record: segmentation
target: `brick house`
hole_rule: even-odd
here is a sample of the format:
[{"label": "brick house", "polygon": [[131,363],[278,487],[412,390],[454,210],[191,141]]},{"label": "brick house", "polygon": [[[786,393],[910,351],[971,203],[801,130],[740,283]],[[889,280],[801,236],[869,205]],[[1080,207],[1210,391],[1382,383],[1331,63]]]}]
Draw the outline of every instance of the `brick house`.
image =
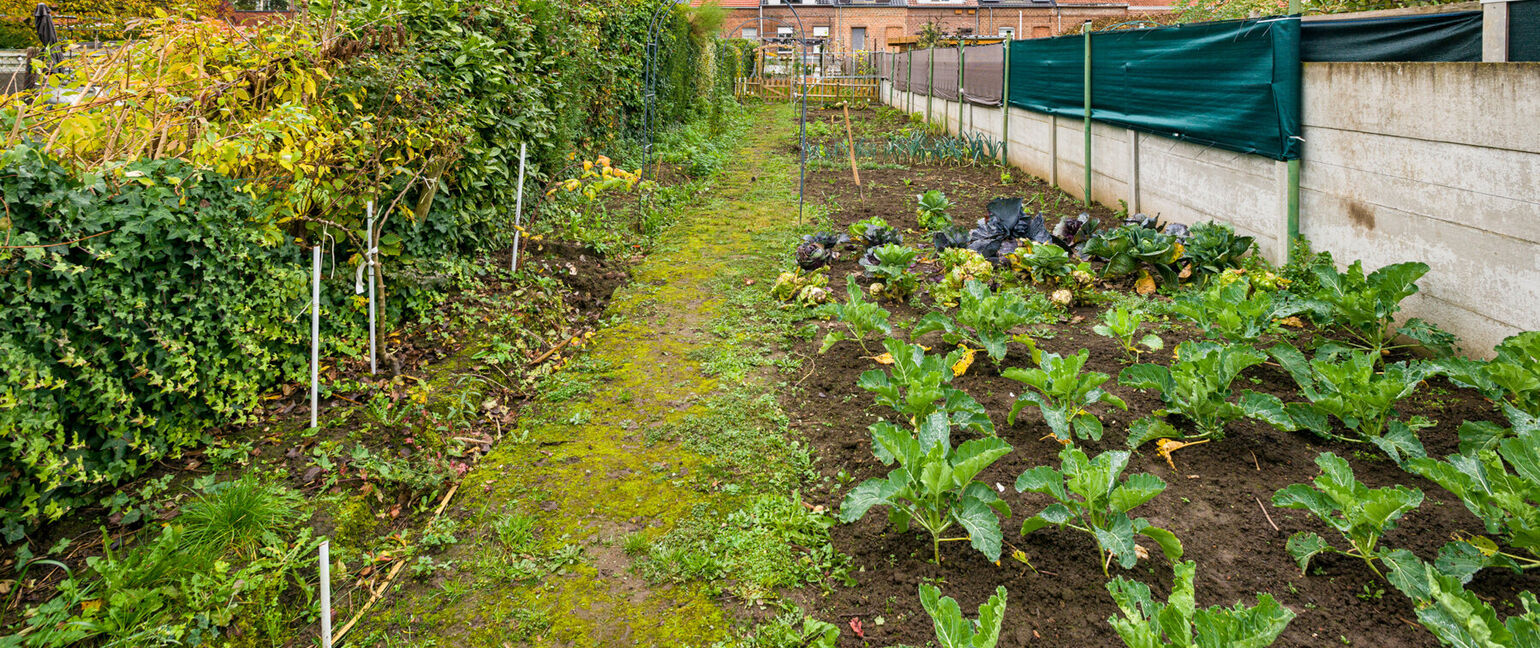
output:
[{"label": "brick house", "polygon": [[1076,30],[1083,21],[1166,13],[1172,9],[1167,0],[717,0],[729,12],[722,29],[724,38],[753,38],[793,35],[797,21],[788,5],[794,5],[795,15],[811,36],[829,38],[829,51],[898,51],[913,43],[926,23],[935,23],[946,36],[1038,38]]}]

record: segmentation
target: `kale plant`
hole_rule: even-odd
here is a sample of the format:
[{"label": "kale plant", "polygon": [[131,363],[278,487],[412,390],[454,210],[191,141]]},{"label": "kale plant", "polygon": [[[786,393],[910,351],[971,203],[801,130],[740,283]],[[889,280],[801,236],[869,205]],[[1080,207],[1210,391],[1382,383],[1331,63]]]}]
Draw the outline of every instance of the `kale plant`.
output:
[{"label": "kale plant", "polygon": [[[1285,411],[1295,426],[1309,429],[1324,438],[1374,444],[1400,464],[1404,457],[1426,457],[1424,450],[1416,435],[1415,429],[1432,426],[1431,422],[1419,416],[1405,422],[1398,420],[1395,406],[1399,401],[1410,396],[1432,371],[1422,363],[1397,362],[1386,366],[1383,371],[1376,371],[1376,357],[1367,352],[1346,350],[1318,352],[1315,359],[1308,362],[1300,351],[1288,343],[1279,343],[1268,351],[1294,379],[1308,403],[1288,403]],[[1356,436],[1346,437],[1332,433],[1328,417],[1336,419]]]},{"label": "kale plant", "polygon": [[890,313],[875,303],[866,301],[863,293],[854,276],[847,276],[847,301],[843,304],[836,303],[833,307],[838,321],[845,327],[845,331],[832,331],[825,336],[819,352],[825,353],[838,342],[845,340],[854,340],[870,356],[865,340],[871,333],[880,333],[885,336],[891,335],[892,331],[889,321]]},{"label": "kale plant", "polygon": [[1106,404],[1126,411],[1127,405],[1123,400],[1100,388],[1111,376],[1098,372],[1082,372],[1090,353],[1084,349],[1066,358],[1053,353],[1040,353],[1037,368],[1028,369],[1012,368],[1004,371],[1002,376],[1022,383],[1028,387],[1015,401],[1007,421],[1013,425],[1019,412],[1028,405],[1035,405],[1057,438],[1065,442],[1071,441],[1071,432],[1082,439],[1100,440],[1103,432],[1102,423],[1088,408],[1098,404]]},{"label": "kale plant", "polygon": [[1385,533],[1395,528],[1397,520],[1420,505],[1424,497],[1420,490],[1400,485],[1384,488],[1370,489],[1356,479],[1347,461],[1327,451],[1314,460],[1323,473],[1310,484],[1292,484],[1277,491],[1272,498],[1274,506],[1306,510],[1337,531],[1347,543],[1348,549],[1338,549],[1314,532],[1296,532],[1287,541],[1286,548],[1304,573],[1313,556],[1328,552],[1362,559],[1376,575],[1384,576],[1375,562],[1384,560],[1390,553],[1379,547],[1379,542]]},{"label": "kale plant", "polygon": [[[1157,418],[1178,414],[1190,421],[1195,429],[1186,438],[1221,438],[1227,424],[1241,418],[1252,418],[1288,429],[1293,427],[1278,397],[1243,389],[1237,397],[1230,385],[1244,369],[1262,363],[1266,356],[1248,347],[1189,340],[1176,348],[1177,361],[1168,368],[1157,364],[1138,364],[1126,368],[1119,374],[1119,382],[1126,386],[1158,392],[1167,407],[1154,413]],[[1164,421],[1147,417],[1131,426],[1128,444],[1134,448],[1154,438],[1175,438],[1179,433]]]},{"label": "kale plant", "polygon": [[1128,361],[1136,362],[1141,352],[1140,347],[1153,351],[1161,350],[1164,344],[1162,339],[1154,333],[1149,333],[1139,338],[1139,329],[1143,321],[1142,313],[1121,306],[1103,311],[1101,322],[1093,327],[1093,331],[1100,335],[1111,338],[1118,343]]},{"label": "kale plant", "polygon": [[1534,648],[1540,644],[1540,603],[1531,592],[1519,592],[1521,611],[1501,620],[1495,607],[1486,600],[1465,589],[1459,577],[1444,573],[1404,549],[1388,553],[1385,562],[1392,568],[1388,580],[1413,601],[1419,622],[1445,645],[1463,648]]},{"label": "kale plant", "polygon": [[1276,329],[1275,319],[1285,313],[1285,309],[1275,303],[1271,292],[1264,290],[1253,290],[1250,280],[1242,278],[1226,283],[1215,283],[1203,290],[1187,294],[1173,302],[1173,310],[1195,324],[1209,337],[1218,337],[1233,343],[1251,343]]},{"label": "kale plant", "polygon": [[1433,361],[1433,367],[1457,385],[1477,390],[1492,401],[1501,401],[1533,416],[1540,416],[1540,331],[1527,331],[1508,337],[1495,347],[1495,357],[1487,363],[1458,357],[1446,357]]},{"label": "kale plant", "polygon": [[1361,261],[1356,261],[1344,272],[1340,272],[1331,264],[1318,264],[1311,268],[1320,287],[1303,302],[1318,323],[1338,325],[1351,337],[1350,345],[1374,353],[1378,358],[1399,347],[1391,343],[1397,335],[1404,335],[1433,350],[1448,351],[1453,344],[1452,336],[1417,318],[1409,319],[1404,325],[1396,326],[1394,316],[1401,310],[1401,301],[1419,291],[1416,281],[1430,270],[1429,265],[1418,262],[1409,262],[1385,266],[1365,275]]},{"label": "kale plant", "polygon": [[1468,582],[1474,573],[1484,567],[1497,566],[1518,570],[1540,568],[1540,499],[1540,425],[1531,419],[1517,424],[1512,437],[1500,440],[1492,449],[1468,450],[1440,461],[1427,458],[1413,458],[1405,464],[1408,470],[1429,479],[1459,497],[1468,509],[1483,521],[1489,534],[1499,535],[1508,546],[1523,551],[1523,555],[1504,551],[1484,536],[1463,536],[1442,548],[1438,563],[1440,570]]},{"label": "kale plant", "polygon": [[1272,645],[1294,617],[1295,613],[1280,604],[1270,594],[1258,593],[1256,606],[1250,607],[1238,603],[1228,608],[1216,605],[1205,609],[1197,608],[1195,602],[1195,562],[1185,561],[1173,565],[1174,579],[1172,591],[1166,602],[1157,601],[1146,584],[1118,577],[1107,583],[1107,587],[1123,616],[1109,618],[1109,622],[1128,648],[1206,648],[1237,647],[1262,648]]},{"label": "kale plant", "polygon": [[[987,483],[974,480],[977,475],[1011,450],[1010,446],[993,436],[964,442],[954,450],[950,440],[951,423],[947,411],[936,411],[918,420],[917,435],[884,421],[872,426],[874,454],[885,465],[899,464],[884,478],[870,479],[851,490],[842,502],[840,516],[847,523],[860,519],[874,506],[888,506],[888,519],[903,533],[912,523],[927,531],[932,539],[934,561],[938,565],[940,542],[966,540],[991,561],[999,560],[1002,542],[998,514],[1009,518],[1010,508]],[[955,526],[963,528],[965,536],[942,537]]]},{"label": "kale plant", "polygon": [[972,620],[965,618],[958,602],[950,597],[943,597],[937,587],[927,584],[920,584],[919,589],[921,604],[932,620],[940,648],[993,648],[998,644],[1007,598],[1007,590],[1002,586],[998,586],[994,594],[978,609],[978,619]]},{"label": "kale plant", "polygon": [[926,354],[923,347],[891,338],[882,342],[893,362],[891,372],[879,369],[866,371],[859,378],[859,386],[875,395],[876,403],[895,409],[908,420],[923,421],[935,412],[944,411],[950,416],[953,425],[993,436],[996,430],[982,405],[962,391],[950,385],[957,374],[954,368],[966,353],[960,349],[945,356]]},{"label": "kale plant", "polygon": [[1130,519],[1128,511],[1154,498],[1166,488],[1165,482],[1153,474],[1143,473],[1131,475],[1120,483],[1119,477],[1127,465],[1129,453],[1125,451],[1108,451],[1091,460],[1082,450],[1070,445],[1060,451],[1062,471],[1043,465],[1026,471],[1017,479],[1015,487],[1018,492],[1035,492],[1048,495],[1058,500],[1024,522],[1021,532],[1024,535],[1050,525],[1070,528],[1092,535],[1098,544],[1098,557],[1105,576],[1109,565],[1115,559],[1123,569],[1133,568],[1138,558],[1135,535],[1144,535],[1155,541],[1169,561],[1181,559],[1183,551],[1180,541],[1168,530],[1152,526],[1144,518]]},{"label": "kale plant", "polygon": [[935,311],[926,314],[911,331],[911,338],[935,331],[943,331],[945,341],[950,345],[966,340],[983,349],[997,365],[1005,359],[1011,329],[1036,321],[1037,317],[1028,308],[1020,295],[1013,291],[992,292],[985,283],[970,279],[963,290],[956,319]]}]

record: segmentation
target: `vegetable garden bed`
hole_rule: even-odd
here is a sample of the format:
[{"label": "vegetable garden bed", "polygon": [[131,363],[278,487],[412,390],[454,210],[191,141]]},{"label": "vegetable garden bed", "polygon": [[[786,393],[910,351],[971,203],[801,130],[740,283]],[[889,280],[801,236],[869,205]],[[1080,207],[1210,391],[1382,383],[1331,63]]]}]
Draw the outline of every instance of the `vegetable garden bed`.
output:
[{"label": "vegetable garden bed", "polygon": [[[976,477],[1011,510],[998,518],[1002,536],[998,563],[979,549],[978,529],[964,524],[941,534],[938,564],[920,518],[907,531],[889,520],[888,498],[862,516],[865,480],[889,476],[894,448],[874,447],[878,421],[891,421],[893,440],[929,435],[925,414],[899,412],[882,395],[890,383],[901,397],[920,388],[899,374],[924,372],[881,354],[904,355],[913,330],[939,329],[926,323],[943,314],[961,321],[972,305],[941,288],[957,276],[939,256],[916,215],[919,193],[939,189],[950,202],[953,223],[973,227],[995,197],[1024,197],[1026,214],[1043,211],[1050,229],[1057,221],[1075,216],[1080,205],[1036,180],[1003,178],[1000,166],[957,166],[942,162],[860,170],[865,187],[858,191],[848,166],[810,170],[809,201],[835,205],[826,228],[858,241],[834,245],[825,292],[787,294],[808,301],[831,297],[844,305],[823,307],[829,317],[800,349],[810,360],[782,399],[795,427],[815,445],[819,471],[829,489],[807,498],[851,521],[832,530],[835,548],[853,557],[854,586],[838,589],[808,610],[812,616],[839,623],[839,645],[924,645],[936,636],[916,590],[934,584],[971,612],[1002,586],[1008,591],[1001,645],[1110,646],[1120,643],[1109,617],[1123,617],[1107,588],[1109,575],[1147,584],[1158,602],[1172,593],[1172,564],[1154,534],[1137,536],[1138,554],[1108,558],[1091,534],[1051,524],[1023,535],[1022,524],[1055,501],[1030,487],[1043,485],[1044,468],[1060,469],[1059,452],[1070,446],[1092,456],[1127,450],[1129,430],[1164,408],[1180,411],[1151,383],[1137,387],[1152,372],[1131,371],[1133,350],[1139,363],[1173,365],[1174,348],[1189,342],[1189,361],[1205,342],[1246,354],[1257,349],[1229,387],[1252,416],[1236,416],[1218,435],[1168,455],[1152,439],[1133,450],[1123,475],[1150,473],[1165,483],[1165,490],[1127,513],[1172,533],[1182,548],[1181,561],[1196,561],[1196,601],[1199,607],[1257,603],[1257,592],[1269,594],[1295,615],[1274,645],[1439,646],[1439,641],[1419,622],[1419,610],[1436,626],[1440,605],[1414,602],[1392,582],[1417,590],[1405,574],[1423,574],[1402,552],[1373,562],[1334,553],[1313,555],[1304,572],[1291,555],[1316,535],[1341,550],[1349,547],[1343,537],[1309,512],[1281,506],[1293,495],[1274,495],[1292,484],[1309,484],[1320,472],[1317,457],[1329,452],[1346,460],[1356,479],[1374,490],[1398,485],[1421,490],[1420,507],[1402,500],[1375,551],[1407,550],[1431,564],[1455,538],[1524,557],[1500,529],[1486,527],[1461,498],[1415,473],[1460,452],[1484,423],[1503,428],[1511,425],[1487,393],[1461,387],[1434,369],[1470,366],[1420,348],[1359,355],[1373,368],[1371,381],[1413,372],[1389,419],[1408,423],[1430,461],[1400,441],[1363,442],[1319,401],[1314,409],[1298,382],[1327,392],[1321,372],[1353,364],[1311,367],[1290,362],[1313,356],[1309,349],[1364,342],[1301,306],[1312,296],[1302,288],[1317,277],[1307,261],[1271,273],[1259,259],[1231,260],[1244,271],[1206,274],[1187,261],[1189,276],[1168,281],[1148,262],[1143,270],[1105,278],[1107,260],[1082,253],[1097,279],[1032,281],[1031,262],[1007,260],[983,273],[980,294],[1020,294],[1030,323],[1010,326],[1007,352],[997,368],[983,349],[957,373],[957,334],[977,340],[964,325],[912,336],[947,371],[943,380],[982,405],[995,434],[964,423],[978,411],[930,402],[951,419],[951,445],[997,438],[1011,449]],[[1018,396],[1031,389],[1002,374],[1036,366],[1034,358],[1084,356],[1083,376],[1099,371],[1109,378],[1099,386],[1128,406],[1123,410],[1107,401],[1084,410],[1101,422],[1099,439],[1071,433],[1066,423],[1057,437],[1036,404],[1012,412]],[[864,265],[887,260],[881,247],[862,261],[861,236],[874,230],[856,224],[878,216],[918,250],[913,297],[894,299],[888,288],[900,282]],[[1464,587],[1497,610],[1497,619],[1524,614],[1520,592],[1540,590],[1536,573],[1487,566]],[[1265,291],[1277,300],[1277,317],[1262,317],[1260,329],[1227,341],[1216,324],[1208,335],[1191,319],[1240,312]],[[1144,314],[1134,350],[1099,332],[1109,311]],[[1213,297],[1206,307],[1186,306],[1205,277],[1212,285],[1249,278],[1238,306]],[[878,305],[890,313],[891,336],[876,330],[857,343],[850,320],[874,320],[872,305],[854,316],[853,302]],[[1074,288],[1073,305],[1054,311],[1050,296],[1066,285]],[[1181,413],[1165,417],[1179,436],[1198,433]],[[885,110],[865,116],[902,129],[901,117]],[[1343,406],[1355,424],[1368,407],[1348,398]],[[1122,216],[1095,209],[1104,235]],[[1294,292],[1261,287],[1294,278]],[[1138,347],[1143,335],[1159,336],[1158,348]],[[1286,405],[1260,414],[1248,402]],[[830,120],[832,111],[810,113],[810,120]],[[1307,349],[1294,358],[1279,343]],[[862,294],[846,296],[847,276]],[[1215,367],[1198,367],[1197,375],[1212,378]],[[1532,501],[1515,506],[1533,516]]]}]

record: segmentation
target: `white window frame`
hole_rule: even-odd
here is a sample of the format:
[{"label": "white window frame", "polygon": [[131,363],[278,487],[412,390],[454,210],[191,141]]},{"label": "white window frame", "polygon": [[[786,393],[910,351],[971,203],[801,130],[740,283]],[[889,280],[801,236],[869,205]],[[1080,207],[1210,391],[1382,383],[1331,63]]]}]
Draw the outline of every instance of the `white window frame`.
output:
[{"label": "white window frame", "polygon": [[742,38],[751,40],[758,39],[759,36],[757,28],[743,28],[741,36]]},{"label": "white window frame", "polygon": [[1016,31],[1014,27],[999,27],[998,34],[1001,37],[1011,39],[1015,39],[1016,35]]}]

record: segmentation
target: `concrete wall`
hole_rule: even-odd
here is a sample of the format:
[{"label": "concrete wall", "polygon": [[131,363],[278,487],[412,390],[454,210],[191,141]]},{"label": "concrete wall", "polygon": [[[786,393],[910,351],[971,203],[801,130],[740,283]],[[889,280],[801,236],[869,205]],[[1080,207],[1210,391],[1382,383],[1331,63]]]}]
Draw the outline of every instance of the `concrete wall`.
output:
[{"label": "concrete wall", "polygon": [[1304,155],[1301,170],[1301,234],[1348,260],[1361,257],[1369,267],[1413,259],[1427,262],[1433,269],[1420,283],[1423,292],[1408,300],[1407,313],[1434,321],[1459,334],[1471,347],[1488,348],[1515,331],[1540,329],[1540,63],[1305,64],[1304,103]]},{"label": "concrete wall", "polygon": [[[1405,313],[1432,321],[1462,337],[1467,352],[1484,357],[1503,338],[1519,331],[1540,329],[1540,79],[1540,64],[1430,63],[1307,63],[1304,67],[1304,156],[1301,163],[1300,230],[1317,249],[1330,250],[1341,263],[1363,258],[1367,268],[1420,259],[1433,269],[1420,283],[1423,292],[1407,301]],[[1286,164],[1093,122],[1092,137],[1092,199],[1117,209],[1119,199],[1133,210],[1180,222],[1223,221],[1256,238],[1262,254],[1276,264],[1286,258]],[[1083,122],[1011,107],[1008,149],[1009,163],[1076,196],[1084,194]],[[975,107],[966,128],[1002,138],[1004,109]],[[926,97],[910,97],[884,83],[880,96],[901,107],[910,99],[923,115]],[[937,118],[969,110],[936,98],[932,109]]]}]

